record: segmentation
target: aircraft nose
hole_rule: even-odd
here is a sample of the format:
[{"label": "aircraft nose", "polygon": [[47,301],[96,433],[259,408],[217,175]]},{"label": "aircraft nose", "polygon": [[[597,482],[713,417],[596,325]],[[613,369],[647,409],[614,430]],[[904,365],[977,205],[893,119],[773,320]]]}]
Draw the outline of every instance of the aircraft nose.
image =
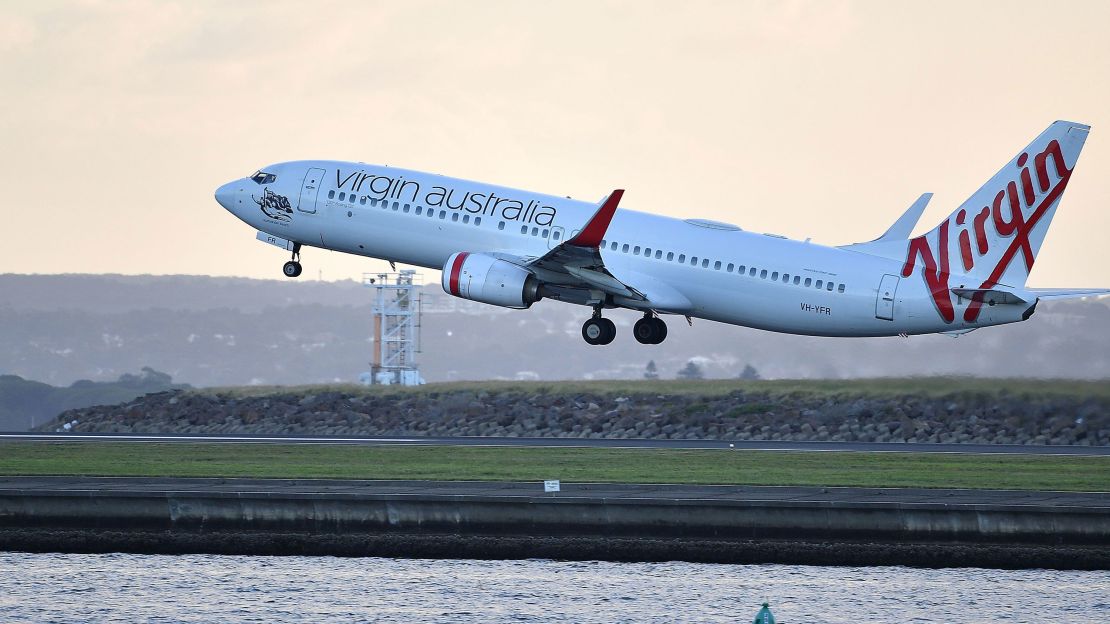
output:
[{"label": "aircraft nose", "polygon": [[215,190],[215,198],[218,203],[226,209],[230,211],[234,211],[235,197],[237,190],[237,181],[226,183]]}]

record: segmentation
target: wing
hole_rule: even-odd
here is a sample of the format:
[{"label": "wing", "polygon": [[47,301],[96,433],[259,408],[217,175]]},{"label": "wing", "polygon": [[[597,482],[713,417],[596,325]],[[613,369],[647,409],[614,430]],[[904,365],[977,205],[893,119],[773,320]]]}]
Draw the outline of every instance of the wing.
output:
[{"label": "wing", "polygon": [[653,310],[662,312],[685,313],[690,305],[688,300],[673,288],[647,275],[629,275],[624,279],[618,278],[606,266],[601,253],[600,245],[616,212],[624,191],[618,188],[602,200],[593,215],[578,233],[539,257],[510,259],[504,254],[496,254],[529,270],[543,283],[545,297],[587,305],[617,306],[640,310]]},{"label": "wing", "polygon": [[599,246],[605,235],[623,195],[623,190],[617,189],[603,199],[595,213],[578,234],[560,244],[544,255],[529,262],[527,266],[538,273],[545,273],[539,277],[549,283],[556,283],[563,286],[595,289],[611,295],[642,301],[647,299],[643,294],[618,280],[604,265]]}]

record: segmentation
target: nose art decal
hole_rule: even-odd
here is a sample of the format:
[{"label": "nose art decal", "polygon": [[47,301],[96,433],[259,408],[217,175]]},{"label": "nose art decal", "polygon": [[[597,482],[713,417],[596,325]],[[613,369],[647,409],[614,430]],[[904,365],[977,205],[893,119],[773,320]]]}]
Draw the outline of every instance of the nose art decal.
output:
[{"label": "nose art decal", "polygon": [[252,199],[266,216],[281,221],[290,221],[293,211],[287,197],[282,195],[277,194],[266,188],[261,198],[255,198],[252,193]]}]

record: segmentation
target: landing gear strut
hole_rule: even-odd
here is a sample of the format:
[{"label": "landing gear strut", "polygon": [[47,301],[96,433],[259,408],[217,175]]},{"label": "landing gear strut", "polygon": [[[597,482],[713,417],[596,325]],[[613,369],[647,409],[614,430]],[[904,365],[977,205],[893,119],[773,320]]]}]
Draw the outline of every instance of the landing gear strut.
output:
[{"label": "landing gear strut", "polygon": [[283,265],[283,274],[287,277],[294,278],[299,276],[302,272],[302,267],[299,260],[301,245],[300,243],[294,243],[292,254],[292,259]]},{"label": "landing gear strut", "polygon": [[593,317],[584,323],[582,329],[582,336],[587,343],[593,345],[606,345],[612,342],[616,334],[615,324],[610,320],[602,317],[600,307],[595,308]]},{"label": "landing gear strut", "polygon": [[633,334],[637,341],[643,344],[661,344],[665,339],[668,332],[666,324],[651,312],[647,312],[645,316],[636,322],[633,328]]}]

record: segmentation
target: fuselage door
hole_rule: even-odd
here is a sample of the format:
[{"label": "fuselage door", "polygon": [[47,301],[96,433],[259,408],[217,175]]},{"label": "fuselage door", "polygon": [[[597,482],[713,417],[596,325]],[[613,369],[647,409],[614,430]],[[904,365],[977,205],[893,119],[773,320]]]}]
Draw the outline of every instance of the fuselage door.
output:
[{"label": "fuselage door", "polygon": [[882,278],[877,294],[876,309],[876,317],[880,319],[889,320],[893,320],[894,316],[894,305],[896,293],[900,278],[894,275],[886,274]]},{"label": "fuselage door", "polygon": [[321,168],[310,168],[306,174],[303,181],[298,206],[298,211],[309,213],[315,213],[318,192],[324,178],[325,170]]}]

